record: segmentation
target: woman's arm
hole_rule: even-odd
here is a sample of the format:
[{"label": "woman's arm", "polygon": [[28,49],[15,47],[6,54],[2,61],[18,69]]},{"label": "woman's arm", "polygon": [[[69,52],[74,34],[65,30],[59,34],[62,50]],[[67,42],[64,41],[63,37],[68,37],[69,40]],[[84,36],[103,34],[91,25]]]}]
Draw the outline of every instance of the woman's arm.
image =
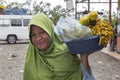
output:
[{"label": "woman's arm", "polygon": [[89,54],[80,54],[81,60],[81,62],[86,70],[89,72],[90,69],[89,62],[88,58]]}]

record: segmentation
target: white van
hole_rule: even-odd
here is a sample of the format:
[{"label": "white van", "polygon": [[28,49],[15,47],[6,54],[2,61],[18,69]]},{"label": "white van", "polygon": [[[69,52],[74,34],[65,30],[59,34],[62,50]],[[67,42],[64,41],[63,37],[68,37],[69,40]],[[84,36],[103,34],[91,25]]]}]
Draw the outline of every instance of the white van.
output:
[{"label": "white van", "polygon": [[9,43],[12,44],[16,43],[17,40],[29,39],[29,34],[27,24],[28,26],[29,21],[32,17],[32,15],[0,15],[0,40],[5,40]]}]

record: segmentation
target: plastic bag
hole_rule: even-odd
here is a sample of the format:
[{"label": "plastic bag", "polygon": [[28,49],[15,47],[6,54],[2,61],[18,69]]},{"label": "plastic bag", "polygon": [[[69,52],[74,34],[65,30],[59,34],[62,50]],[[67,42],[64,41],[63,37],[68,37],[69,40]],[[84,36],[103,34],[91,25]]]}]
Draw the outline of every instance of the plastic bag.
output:
[{"label": "plastic bag", "polygon": [[82,64],[83,63],[80,64],[82,69],[83,79],[81,80],[96,80],[92,72],[91,68],[90,67],[90,72],[87,72]]},{"label": "plastic bag", "polygon": [[85,38],[90,36],[94,36],[93,35],[89,27],[83,26],[79,23],[80,22],[75,19],[71,17],[67,16],[68,17],[63,18],[65,17],[60,17],[59,22],[58,20],[57,24],[55,28],[57,28],[54,30],[57,30],[61,37],[64,42],[68,42],[75,39],[80,39]]}]

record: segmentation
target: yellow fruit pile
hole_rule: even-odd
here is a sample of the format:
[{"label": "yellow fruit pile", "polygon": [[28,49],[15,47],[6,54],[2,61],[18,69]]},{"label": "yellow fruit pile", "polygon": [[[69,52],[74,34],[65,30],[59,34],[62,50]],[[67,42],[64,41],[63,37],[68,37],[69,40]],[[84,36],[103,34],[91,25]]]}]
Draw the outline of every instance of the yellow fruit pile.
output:
[{"label": "yellow fruit pile", "polygon": [[110,26],[109,22],[99,19],[98,18],[96,25],[91,27],[91,32],[92,30],[93,35],[96,35],[100,37],[99,44],[100,45],[104,45],[104,47],[106,47],[108,43],[108,42],[113,36],[113,29],[111,25]]},{"label": "yellow fruit pile", "polygon": [[102,20],[98,18],[98,13],[95,11],[93,11],[91,12],[85,16],[80,18],[80,21],[79,19],[80,24],[82,24],[84,26],[90,27],[93,34],[94,35],[99,36],[100,37],[99,44],[100,45],[104,45],[104,47],[106,47],[108,43],[108,42],[113,36],[113,29],[109,22]]},{"label": "yellow fruit pile", "polygon": [[0,4],[0,9],[3,9],[4,11],[5,7],[6,6],[1,5]]},{"label": "yellow fruit pile", "polygon": [[93,11],[89,13],[88,16],[88,17],[90,21],[94,21],[98,19],[98,13],[95,11]]},{"label": "yellow fruit pile", "polygon": [[88,16],[83,16],[85,17],[81,17],[79,21],[83,26],[89,26],[90,22]]},{"label": "yellow fruit pile", "polygon": [[79,21],[83,26],[87,26],[91,25],[91,22],[96,21],[98,18],[98,13],[95,11],[90,12],[88,15],[87,15],[83,17],[80,18]]}]

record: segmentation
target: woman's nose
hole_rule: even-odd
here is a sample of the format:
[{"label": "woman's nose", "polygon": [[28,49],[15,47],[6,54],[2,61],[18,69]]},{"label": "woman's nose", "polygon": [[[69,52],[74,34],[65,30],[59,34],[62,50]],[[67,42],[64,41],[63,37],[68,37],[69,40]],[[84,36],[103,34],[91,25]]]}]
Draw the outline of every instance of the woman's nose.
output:
[{"label": "woman's nose", "polygon": [[36,40],[41,40],[42,38],[42,36],[41,35],[37,35]]}]

